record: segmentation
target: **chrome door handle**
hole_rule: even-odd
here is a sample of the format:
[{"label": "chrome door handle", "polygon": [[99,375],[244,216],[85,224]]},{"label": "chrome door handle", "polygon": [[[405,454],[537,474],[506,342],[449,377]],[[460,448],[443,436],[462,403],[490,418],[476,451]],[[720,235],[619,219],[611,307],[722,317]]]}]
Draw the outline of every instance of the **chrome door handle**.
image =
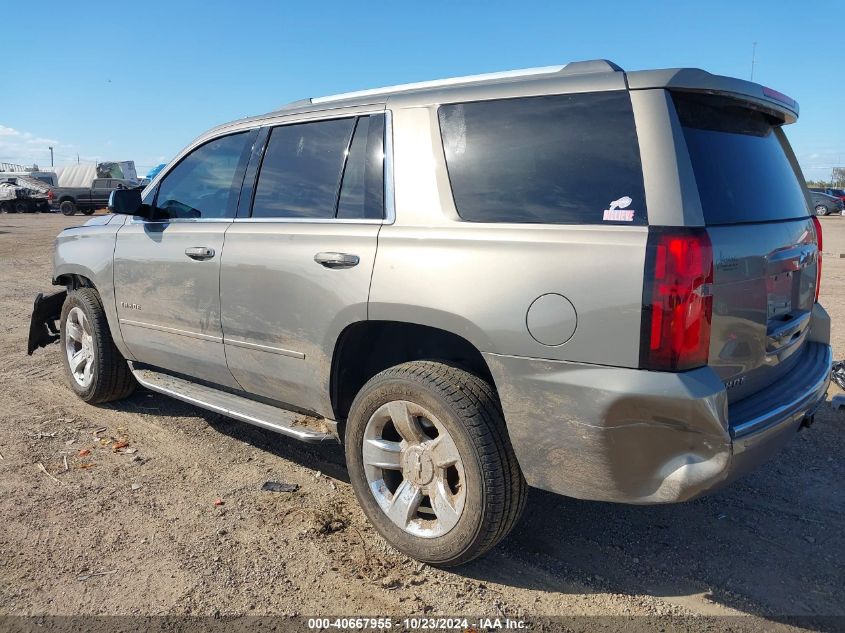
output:
[{"label": "chrome door handle", "polygon": [[207,247],[190,247],[185,250],[185,254],[189,257],[196,260],[207,260],[213,258],[215,254],[215,250],[211,248]]},{"label": "chrome door handle", "polygon": [[359,263],[360,259],[357,255],[344,253],[330,252],[319,252],[314,257],[314,261],[327,268],[337,269],[338,268],[350,268],[355,266]]}]

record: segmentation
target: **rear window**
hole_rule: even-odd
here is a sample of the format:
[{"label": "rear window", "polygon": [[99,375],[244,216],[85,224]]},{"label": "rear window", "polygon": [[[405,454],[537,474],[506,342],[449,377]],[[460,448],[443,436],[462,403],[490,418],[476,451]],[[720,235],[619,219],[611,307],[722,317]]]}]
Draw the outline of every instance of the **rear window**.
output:
[{"label": "rear window", "polygon": [[439,119],[448,171],[458,215],[466,221],[489,222],[574,224],[648,224],[640,156],[630,99],[626,91],[608,92],[546,96],[443,105],[439,109]]},{"label": "rear window", "polygon": [[788,157],[788,144],[777,119],[738,100],[718,96],[674,93],[673,97],[692,163],[706,224],[711,225],[771,221],[803,217],[809,214],[806,201],[799,179]]}]

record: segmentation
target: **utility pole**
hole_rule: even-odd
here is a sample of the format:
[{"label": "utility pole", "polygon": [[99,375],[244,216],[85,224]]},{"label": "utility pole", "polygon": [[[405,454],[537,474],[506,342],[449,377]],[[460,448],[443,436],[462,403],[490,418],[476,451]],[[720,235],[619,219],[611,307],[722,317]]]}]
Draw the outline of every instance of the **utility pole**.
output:
[{"label": "utility pole", "polygon": [[752,52],[751,71],[750,80],[753,81],[754,79],[754,74],[756,63],[756,55],[757,41],[753,42]]},{"label": "utility pole", "polygon": [[54,149],[51,145],[49,148],[51,156],[51,168],[55,167],[54,166]]}]

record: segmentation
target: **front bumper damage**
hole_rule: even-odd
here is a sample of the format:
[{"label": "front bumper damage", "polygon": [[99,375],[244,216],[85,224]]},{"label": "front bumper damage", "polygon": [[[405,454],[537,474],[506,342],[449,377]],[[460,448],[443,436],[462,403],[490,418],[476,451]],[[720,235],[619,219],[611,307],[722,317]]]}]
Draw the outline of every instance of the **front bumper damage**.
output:
[{"label": "front bumper damage", "polygon": [[675,503],[690,500],[718,489],[772,457],[802,426],[807,424],[825,397],[830,380],[831,350],[827,343],[807,342],[800,364],[792,372],[760,393],[729,406],[724,386],[710,367],[679,373],[658,372],[488,354],[484,354],[497,385],[512,444],[529,485],[575,498],[637,504]]},{"label": "front bumper damage", "polygon": [[65,290],[46,296],[42,293],[38,294],[35,299],[30,325],[27,352],[31,356],[35,350],[48,345],[59,340],[60,332],[57,325],[67,293]]}]

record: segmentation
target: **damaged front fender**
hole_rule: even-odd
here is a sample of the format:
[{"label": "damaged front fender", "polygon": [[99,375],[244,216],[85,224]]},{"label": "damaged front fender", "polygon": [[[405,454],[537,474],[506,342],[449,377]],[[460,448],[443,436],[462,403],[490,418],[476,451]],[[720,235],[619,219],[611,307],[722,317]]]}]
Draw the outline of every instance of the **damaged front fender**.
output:
[{"label": "damaged front fender", "polygon": [[67,291],[62,291],[46,296],[41,292],[36,296],[32,313],[29,333],[27,353],[31,356],[35,350],[58,341],[60,337],[60,332],[57,323],[60,317],[63,304],[67,296]]}]

